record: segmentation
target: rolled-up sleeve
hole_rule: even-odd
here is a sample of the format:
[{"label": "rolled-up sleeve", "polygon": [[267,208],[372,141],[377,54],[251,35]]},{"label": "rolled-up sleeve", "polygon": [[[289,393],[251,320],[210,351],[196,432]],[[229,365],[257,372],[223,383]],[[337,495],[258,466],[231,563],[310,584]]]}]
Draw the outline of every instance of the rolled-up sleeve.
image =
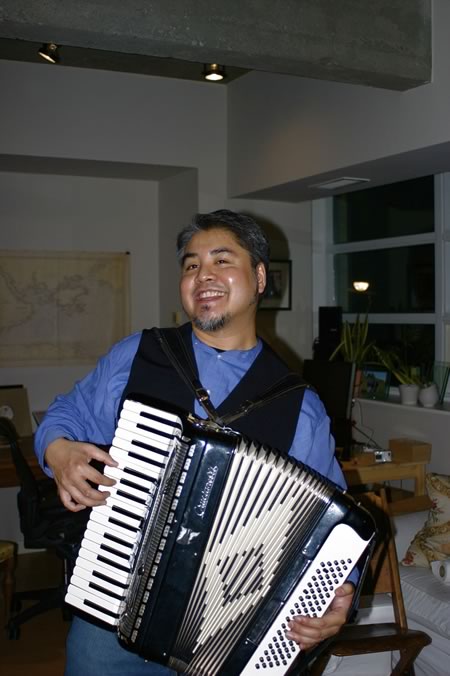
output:
[{"label": "rolled-up sleeve", "polygon": [[35,452],[42,468],[51,477],[51,472],[45,463],[45,451],[49,444],[56,439],[62,437],[77,441],[86,441],[99,444],[108,444],[112,441],[121,396],[128,379],[129,373],[139,342],[141,333],[127,337],[118,343],[97,363],[96,367],[74,386],[72,390],[66,394],[57,396],[47,410],[46,414],[35,435]]},{"label": "rolled-up sleeve", "polygon": [[[293,443],[289,454],[304,463],[341,487],[345,489],[347,485],[341,469],[335,457],[335,444],[334,439],[330,432],[330,422],[322,402],[314,391],[306,389]],[[359,578],[359,571],[355,568],[346,580],[356,585]]]},{"label": "rolled-up sleeve", "polygon": [[322,402],[314,391],[307,389],[304,394],[303,402],[293,443],[290,450],[291,455],[334,482],[343,488],[346,488],[346,483],[340,467],[335,457],[335,444],[334,439],[330,432],[330,422]]}]

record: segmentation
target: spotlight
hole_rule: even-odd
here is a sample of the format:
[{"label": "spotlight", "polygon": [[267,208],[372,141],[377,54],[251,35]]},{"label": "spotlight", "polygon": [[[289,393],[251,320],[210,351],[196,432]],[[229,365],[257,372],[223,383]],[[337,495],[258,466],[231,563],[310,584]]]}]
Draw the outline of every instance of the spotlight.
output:
[{"label": "spotlight", "polygon": [[205,64],[203,72],[204,78],[209,81],[221,81],[226,77],[225,68],[215,63]]},{"label": "spotlight", "polygon": [[353,284],[353,288],[358,292],[366,292],[369,287],[369,282],[365,281],[354,281]]},{"label": "spotlight", "polygon": [[58,51],[58,46],[54,43],[48,43],[42,45],[38,52],[39,56],[51,63],[55,64],[60,61],[60,57]]}]

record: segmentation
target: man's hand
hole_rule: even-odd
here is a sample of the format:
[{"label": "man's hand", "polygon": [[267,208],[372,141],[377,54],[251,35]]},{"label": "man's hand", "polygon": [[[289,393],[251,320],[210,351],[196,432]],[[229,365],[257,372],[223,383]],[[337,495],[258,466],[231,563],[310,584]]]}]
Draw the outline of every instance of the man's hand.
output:
[{"label": "man's hand", "polygon": [[99,472],[89,463],[93,459],[112,467],[118,464],[104,451],[92,444],[72,441],[62,438],[58,438],[47,447],[45,454],[45,461],[52,471],[57,485],[60,498],[65,507],[71,511],[77,512],[85,508],[105,504],[108,492],[96,490],[88,482],[104,486],[113,486],[115,481]]},{"label": "man's hand", "polygon": [[289,630],[285,633],[288,639],[295,641],[302,650],[311,649],[320,642],[337,634],[345,623],[347,619],[348,612],[351,606],[354,593],[354,586],[350,583],[346,583],[335,590],[335,597],[324,615],[320,618],[315,618],[303,616],[296,616],[289,623]]}]

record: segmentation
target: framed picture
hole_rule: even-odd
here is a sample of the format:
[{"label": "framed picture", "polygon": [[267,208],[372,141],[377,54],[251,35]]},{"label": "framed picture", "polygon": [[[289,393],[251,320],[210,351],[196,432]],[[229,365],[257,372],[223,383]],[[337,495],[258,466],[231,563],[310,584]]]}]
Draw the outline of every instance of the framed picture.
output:
[{"label": "framed picture", "polygon": [[390,379],[391,373],[383,367],[367,364],[361,368],[361,379],[359,392],[359,396],[367,399],[382,400],[386,400],[389,393]]},{"label": "framed picture", "polygon": [[260,305],[260,309],[267,310],[291,310],[291,260],[270,260],[269,267],[266,291],[265,295]]}]

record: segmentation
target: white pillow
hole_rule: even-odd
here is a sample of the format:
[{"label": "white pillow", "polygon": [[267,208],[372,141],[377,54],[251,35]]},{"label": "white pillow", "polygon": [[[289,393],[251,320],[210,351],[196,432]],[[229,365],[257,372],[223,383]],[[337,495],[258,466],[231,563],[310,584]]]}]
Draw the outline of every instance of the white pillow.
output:
[{"label": "white pillow", "polygon": [[399,561],[403,558],[410,544],[419,530],[423,527],[428,517],[428,510],[426,511],[416,512],[395,516],[392,518],[397,554]]}]

